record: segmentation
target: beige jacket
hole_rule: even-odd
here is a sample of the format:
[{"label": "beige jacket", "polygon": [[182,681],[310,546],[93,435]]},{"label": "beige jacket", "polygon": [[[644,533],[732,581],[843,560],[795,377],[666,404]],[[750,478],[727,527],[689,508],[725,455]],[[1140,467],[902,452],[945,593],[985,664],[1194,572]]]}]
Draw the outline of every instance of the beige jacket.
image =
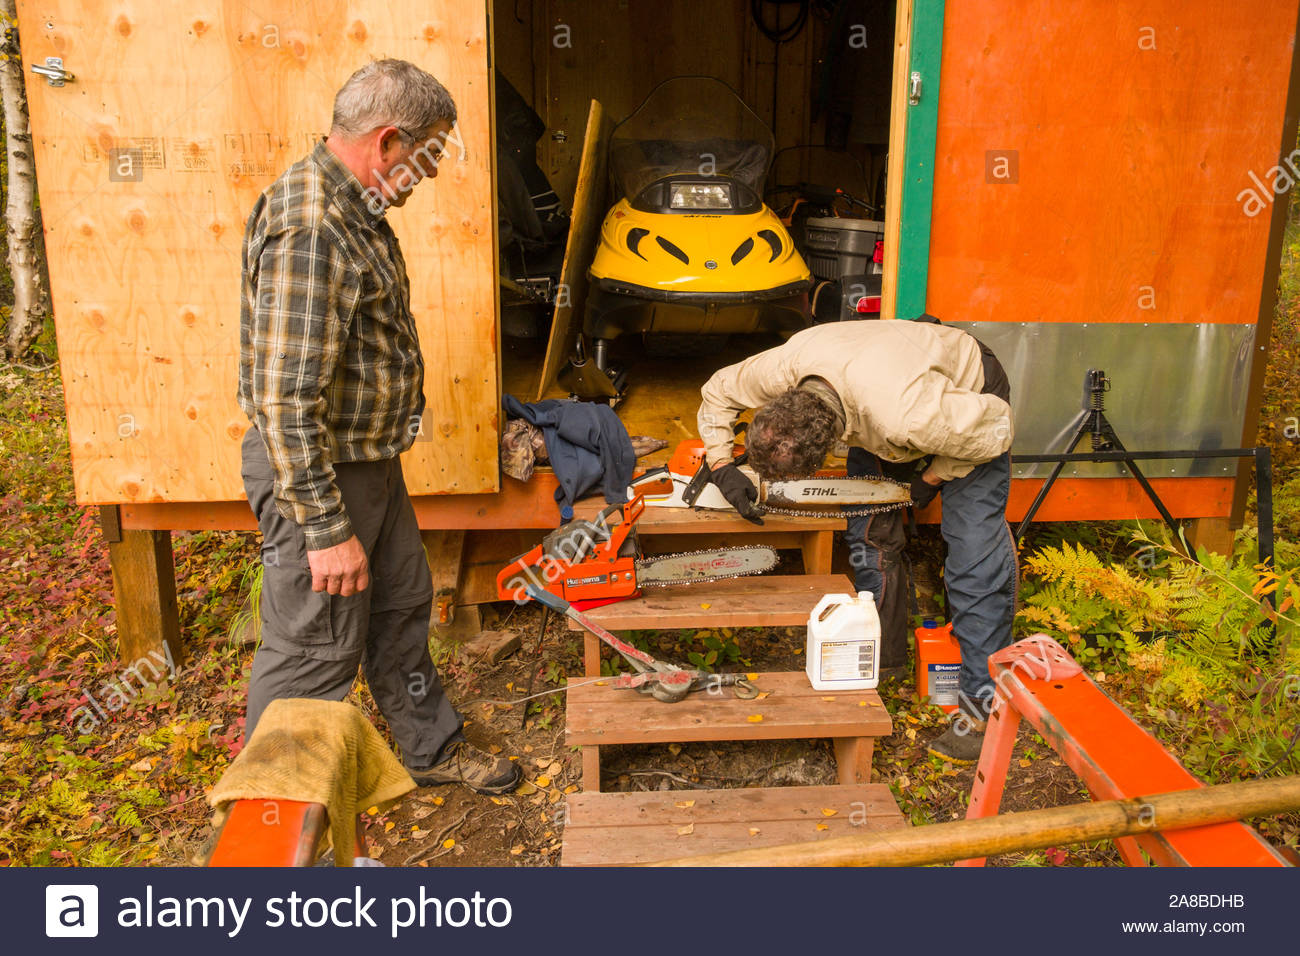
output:
[{"label": "beige jacket", "polygon": [[1010,405],[992,394],[980,394],[984,381],[980,347],[970,335],[956,328],[909,321],[863,320],[820,325],[797,333],[786,343],[716,372],[703,387],[697,425],[711,466],[729,460],[734,422],[743,410],[759,407],[813,375],[826,380],[841,398],[847,424],[841,440],[895,463],[933,455],[932,469],[943,481],[960,477],[1011,448],[1013,433]]}]

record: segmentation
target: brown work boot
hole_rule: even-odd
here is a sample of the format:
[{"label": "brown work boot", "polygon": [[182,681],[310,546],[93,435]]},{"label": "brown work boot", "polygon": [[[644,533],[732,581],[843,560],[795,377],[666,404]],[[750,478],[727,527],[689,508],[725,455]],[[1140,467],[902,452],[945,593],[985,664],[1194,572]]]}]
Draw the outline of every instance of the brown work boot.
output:
[{"label": "brown work boot", "polygon": [[982,720],[976,720],[965,714],[959,712],[948,729],[928,745],[929,753],[958,765],[969,765],[977,763],[981,753],[987,722]]},{"label": "brown work boot", "polygon": [[428,769],[420,770],[406,769],[419,787],[432,786],[450,783],[459,783],[480,794],[500,794],[514,789],[520,781],[521,773],[517,765],[505,758],[494,757],[474,747],[464,740],[453,743],[448,747],[442,760]]}]

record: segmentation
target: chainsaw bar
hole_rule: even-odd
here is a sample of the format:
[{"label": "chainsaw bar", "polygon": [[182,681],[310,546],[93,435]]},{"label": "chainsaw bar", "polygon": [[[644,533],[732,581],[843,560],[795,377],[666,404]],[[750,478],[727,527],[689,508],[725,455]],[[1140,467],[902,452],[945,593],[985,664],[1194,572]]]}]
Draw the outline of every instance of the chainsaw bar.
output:
[{"label": "chainsaw bar", "polygon": [[863,516],[905,509],[911,506],[910,485],[884,477],[864,477],[845,478],[812,476],[808,478],[789,481],[764,482],[762,499],[756,505],[761,512],[796,517],[829,516]]},{"label": "chainsaw bar", "polygon": [[663,587],[681,584],[705,583],[761,573],[775,568],[780,558],[773,548],[765,546],[743,546],[723,549],[711,549],[650,557],[636,562],[636,583],[642,587]]}]

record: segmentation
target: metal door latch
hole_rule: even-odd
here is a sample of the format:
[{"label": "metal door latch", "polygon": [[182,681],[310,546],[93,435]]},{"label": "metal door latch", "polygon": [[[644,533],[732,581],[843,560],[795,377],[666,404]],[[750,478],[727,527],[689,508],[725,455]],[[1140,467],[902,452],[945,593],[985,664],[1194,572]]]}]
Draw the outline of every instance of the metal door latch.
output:
[{"label": "metal door latch", "polygon": [[919,72],[913,71],[910,75],[910,84],[909,103],[914,106],[919,104],[921,100],[922,90],[922,77]]},{"label": "metal door latch", "polygon": [[32,72],[45,77],[49,86],[54,87],[61,87],[75,79],[74,74],[64,70],[62,57],[47,57],[42,65],[33,64],[31,68]]}]

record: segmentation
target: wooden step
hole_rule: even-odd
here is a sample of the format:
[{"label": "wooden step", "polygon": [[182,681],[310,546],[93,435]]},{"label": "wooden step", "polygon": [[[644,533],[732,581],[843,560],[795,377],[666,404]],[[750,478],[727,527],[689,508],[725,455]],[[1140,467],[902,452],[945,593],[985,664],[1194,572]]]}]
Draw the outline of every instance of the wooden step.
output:
[{"label": "wooden step", "polygon": [[721,693],[693,692],[679,703],[667,704],[633,690],[617,690],[611,682],[574,683],[567,695],[565,739],[569,745],[642,744],[670,742],[858,737],[875,738],[889,736],[893,723],[876,690],[838,691],[815,691],[804,672],[759,673],[753,682],[762,696],[756,700],[737,699],[729,688],[721,688]]},{"label": "wooden step", "polygon": [[666,704],[632,690],[617,690],[611,682],[575,683],[566,695],[566,743],[583,748],[583,788],[591,793],[600,789],[600,747],[604,745],[813,738],[831,738],[841,785],[870,782],[874,740],[892,733],[892,721],[876,690],[827,692],[814,690],[803,672],[759,673],[753,680],[763,697],[744,701],[725,688],[721,694],[695,692],[679,703]]},{"label": "wooden step", "polygon": [[[707,583],[645,589],[642,596],[586,611],[587,617],[609,630],[652,629],[690,629],[716,627],[806,627],[809,613],[825,593],[854,593],[853,583],[843,574],[820,575],[760,575]],[[580,625],[570,619],[570,630],[581,630]]]},{"label": "wooden step", "polygon": [[562,866],[632,865],[733,850],[821,840],[864,832],[900,829],[908,826],[886,784],[864,784],[852,786],[819,786],[612,793],[575,793],[568,798],[569,817],[563,835]]}]

